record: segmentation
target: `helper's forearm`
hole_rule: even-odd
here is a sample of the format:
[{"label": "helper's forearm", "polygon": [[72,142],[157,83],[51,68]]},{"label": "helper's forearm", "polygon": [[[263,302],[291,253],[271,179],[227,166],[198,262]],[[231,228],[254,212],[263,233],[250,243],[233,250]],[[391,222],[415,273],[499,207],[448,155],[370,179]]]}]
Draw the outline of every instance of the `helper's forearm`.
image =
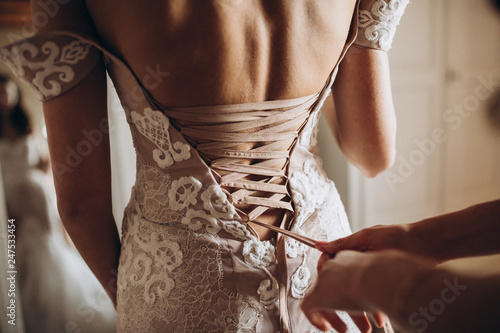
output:
[{"label": "helper's forearm", "polygon": [[498,200],[473,206],[463,210],[427,219],[410,225],[413,232],[417,234],[427,246],[430,253],[440,262],[456,258],[485,255],[500,253],[500,200]]},{"label": "helper's forearm", "polygon": [[397,311],[397,322],[411,332],[417,332],[440,333],[444,332],[465,333],[489,333],[497,331],[500,326],[500,301],[498,297],[500,289],[499,277],[483,278],[474,278],[458,275],[448,271],[436,270],[435,274],[425,280],[408,294],[404,311]]},{"label": "helper's forearm", "polygon": [[500,326],[500,280],[498,276],[487,278],[472,278],[443,269],[435,269],[431,263],[417,257],[396,255],[386,252],[386,258],[379,258],[366,268],[355,291],[357,300],[362,300],[368,311],[381,311],[387,314],[392,321],[405,332],[417,332],[436,333],[449,332],[458,333],[462,332],[487,333],[495,332]]},{"label": "helper's forearm", "polygon": [[67,215],[68,216],[61,215],[65,227],[76,247],[92,271],[103,286],[114,304],[116,305],[116,280],[120,251],[120,241],[115,222],[111,213],[102,213],[89,207],[86,211]]}]

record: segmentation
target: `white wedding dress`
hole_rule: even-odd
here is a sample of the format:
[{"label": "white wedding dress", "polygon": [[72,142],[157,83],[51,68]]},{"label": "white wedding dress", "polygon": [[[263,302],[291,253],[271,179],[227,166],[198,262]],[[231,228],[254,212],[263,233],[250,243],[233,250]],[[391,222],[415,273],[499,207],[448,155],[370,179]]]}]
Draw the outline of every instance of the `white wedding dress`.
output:
[{"label": "white wedding dress", "polygon": [[[253,103],[191,107],[169,107],[158,102],[125,61],[114,54],[95,38],[71,31],[52,31],[0,48],[0,59],[7,63],[19,77],[26,81],[40,100],[49,101],[71,89],[78,89],[78,83],[103,59],[123,107],[134,142],[137,158],[137,177],[123,218],[121,248],[117,285],[117,328],[119,332],[297,332],[318,332],[300,309],[301,300],[316,277],[316,264],[321,252],[281,235],[274,241],[262,241],[247,223],[256,219],[270,207],[286,211],[282,226],[296,233],[319,240],[330,241],[351,234],[349,223],[335,184],[324,174],[316,145],[317,126],[321,108],[330,91],[343,57],[354,42],[367,47],[387,50],[408,0],[367,0],[358,2],[351,21],[351,28],[342,52],[321,90],[311,95],[289,100],[271,100]],[[349,333],[360,331],[346,312],[338,311]],[[237,209],[238,203],[251,207],[251,211],[243,212]],[[196,127],[184,123],[191,120],[198,122]],[[254,148],[241,151],[241,145]]]},{"label": "white wedding dress", "polygon": [[17,286],[20,296],[26,333],[45,333],[74,332],[111,333],[116,331],[115,322],[116,315],[112,304],[104,290],[76,250],[65,240],[62,227],[50,189],[47,175],[36,167],[40,160],[37,144],[32,136],[28,135],[15,140],[4,139],[0,140],[0,163],[9,218],[16,218],[16,252]]}]

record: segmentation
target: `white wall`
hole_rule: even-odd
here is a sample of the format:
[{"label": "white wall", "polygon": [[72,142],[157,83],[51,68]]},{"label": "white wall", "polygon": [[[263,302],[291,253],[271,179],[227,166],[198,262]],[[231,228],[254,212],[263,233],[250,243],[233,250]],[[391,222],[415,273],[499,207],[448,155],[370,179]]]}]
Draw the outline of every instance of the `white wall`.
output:
[{"label": "white wall", "polygon": [[[333,147],[335,143],[326,125],[321,126],[319,138],[320,149],[326,171],[336,182],[343,197],[353,229],[357,230],[376,224],[386,224],[414,222],[427,217],[465,208],[476,203],[500,198],[500,127],[492,126],[492,119],[488,116],[489,106],[495,94],[500,94],[500,86],[496,86],[494,92],[483,82],[491,79],[495,82],[500,82],[500,14],[494,10],[489,0],[419,0],[410,3],[398,29],[393,49],[389,51],[392,84],[398,122],[397,147],[397,161],[391,169],[374,179],[365,179],[352,166],[348,166],[343,156]],[[500,256],[477,261],[468,260],[457,263],[466,269],[477,270],[478,266],[500,267]],[[444,139],[422,149],[423,143],[428,143],[436,129],[442,130]],[[456,107],[463,107],[463,114],[458,113]]]}]

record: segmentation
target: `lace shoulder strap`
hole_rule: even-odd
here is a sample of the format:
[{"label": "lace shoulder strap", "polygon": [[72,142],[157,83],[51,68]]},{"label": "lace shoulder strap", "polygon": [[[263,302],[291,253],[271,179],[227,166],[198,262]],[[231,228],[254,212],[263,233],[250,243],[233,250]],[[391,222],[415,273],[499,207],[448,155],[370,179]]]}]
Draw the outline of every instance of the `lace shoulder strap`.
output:
[{"label": "lace shoulder strap", "polygon": [[102,51],[91,43],[75,34],[67,34],[60,32],[45,32],[0,48],[0,60],[8,65],[17,76],[28,84],[38,99],[42,101],[47,101],[64,93],[75,86],[90,73],[101,57]]},{"label": "lace shoulder strap", "polygon": [[367,47],[386,51],[390,49],[396,30],[396,28],[410,0],[360,0],[359,4],[358,25],[358,35],[355,44]]}]

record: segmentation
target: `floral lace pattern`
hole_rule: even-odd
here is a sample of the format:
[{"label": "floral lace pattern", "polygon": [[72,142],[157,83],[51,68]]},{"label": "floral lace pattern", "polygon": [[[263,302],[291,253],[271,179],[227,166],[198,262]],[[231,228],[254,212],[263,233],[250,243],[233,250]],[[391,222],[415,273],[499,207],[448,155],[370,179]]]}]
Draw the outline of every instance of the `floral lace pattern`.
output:
[{"label": "floral lace pattern", "polygon": [[270,241],[259,241],[255,237],[244,242],[243,247],[243,256],[246,263],[253,267],[260,268],[268,275],[269,279],[262,280],[257,291],[260,297],[260,301],[266,309],[273,309],[278,301],[278,283],[276,278],[265,268],[276,261],[276,253],[274,245],[272,245]]},{"label": "floral lace pattern", "polygon": [[[243,259],[249,265],[263,270],[269,278],[262,281],[256,293],[260,295],[261,302],[268,309],[273,308],[278,298],[278,284],[275,277],[265,268],[276,261],[275,248],[269,241],[265,242],[258,241],[240,221],[231,220],[236,214],[234,207],[227,200],[226,196],[218,185],[210,185],[206,190],[202,190],[202,183],[194,177],[183,177],[171,181],[170,176],[140,160],[137,181],[134,187],[136,211],[151,221],[171,224],[180,222],[190,230],[199,233],[217,234],[220,230],[224,230],[237,239],[244,240],[243,251]],[[164,285],[155,292],[161,296],[168,296],[170,291],[175,286],[174,281],[163,273]],[[138,262],[134,265],[153,265],[150,259],[137,257]],[[171,256],[171,262],[179,263],[183,256],[178,254],[175,258]],[[169,249],[173,254],[178,247],[172,243]],[[197,209],[197,205],[200,201],[205,209]],[[153,302],[154,298],[144,295],[145,299]],[[136,279],[141,283],[145,283],[144,279]],[[146,289],[147,294],[151,295],[151,291]],[[167,258],[163,256],[164,263]],[[146,287],[151,286],[147,282]]]},{"label": "floral lace pattern", "polygon": [[[259,241],[240,220],[235,208],[229,201],[219,185],[203,183],[201,179],[191,176],[172,177],[163,163],[170,153],[172,165],[184,158],[175,159],[174,153],[182,154],[183,142],[171,143],[168,118],[146,107],[144,114],[131,113],[137,129],[158,147],[157,158],[153,158],[157,165],[148,165],[141,156],[138,161],[138,174],[133,196],[124,221],[122,252],[120,259],[118,322],[120,326],[119,331],[135,331],[178,332],[191,331],[214,332],[262,332],[264,311],[276,311],[279,300],[279,284],[271,266],[276,266],[276,248],[268,241]],[[347,221],[333,183],[328,180],[320,168],[320,162],[313,156],[304,161],[301,170],[294,171],[289,179],[292,196],[296,209],[296,222],[292,230],[301,234],[307,234],[301,229],[311,218],[315,221],[315,228],[323,229],[329,240],[345,235],[349,227],[342,227]],[[266,273],[255,286],[251,299],[224,288],[223,272],[226,263],[221,257],[224,242],[222,238],[232,237],[241,242],[241,252],[232,254],[254,270]],[[291,296],[297,299],[303,298],[312,280],[310,263],[314,260],[304,245],[291,239],[285,239],[287,257],[300,257],[300,264],[289,277]],[[299,143],[309,149],[316,141],[318,113],[314,113],[307,125],[311,129],[302,132]],[[161,140],[150,133],[157,133],[166,132]]]},{"label": "floral lace pattern", "polygon": [[245,262],[254,267],[266,267],[276,260],[275,249],[273,245],[268,241],[259,241],[256,239],[252,239],[244,242],[243,250],[243,254]]},{"label": "floral lace pattern", "polygon": [[168,198],[169,193],[168,190],[172,181],[170,175],[167,173],[160,173],[157,168],[152,167],[142,161],[138,166],[136,179],[136,183],[132,192],[139,206],[139,210],[146,219],[160,223],[172,223],[182,218],[182,215],[172,210],[168,204],[169,199]]},{"label": "floral lace pattern", "polygon": [[[8,65],[18,77],[24,78],[35,95],[40,100],[46,100],[59,95],[76,83],[74,81],[77,77],[75,71],[76,65],[86,59],[90,53],[91,45],[80,40],[76,40],[73,38],[71,42],[59,45],[54,41],[46,41],[40,46],[36,45],[29,40],[15,44],[9,48],[4,48],[0,50],[0,59]],[[85,70],[88,71],[95,65],[96,61],[91,61]],[[80,75],[80,80],[86,73],[85,71],[84,75]]]},{"label": "floral lace pattern", "polygon": [[183,227],[152,223],[137,215],[136,203],[131,202],[124,218],[122,248],[118,276],[118,330],[122,332],[222,332],[256,332],[262,320],[261,310],[252,302],[230,292],[222,287],[222,282],[220,253],[221,249],[218,237],[212,234],[196,234]]},{"label": "floral lace pattern", "polygon": [[187,160],[191,157],[190,146],[182,142],[178,141],[172,144],[169,132],[170,123],[168,118],[161,112],[148,107],[144,109],[144,116],[134,111],[131,111],[131,115],[132,121],[140,133],[156,144],[157,148],[153,150],[153,158],[160,168],[165,168],[171,166],[176,162],[181,162]]},{"label": "floral lace pattern", "polygon": [[264,306],[264,308],[269,309],[273,309],[277,305],[278,299],[278,284],[275,278],[268,279],[262,280],[257,291],[260,297],[260,301]]},{"label": "floral lace pattern", "polygon": [[359,31],[358,38],[355,43],[369,47],[380,49],[385,51],[390,50],[396,30],[396,28],[410,0],[376,0],[369,6],[364,2],[372,2],[370,1],[361,1],[358,24],[359,24]]},{"label": "floral lace pattern", "polygon": [[317,145],[318,124],[320,117],[320,110],[324,102],[323,98],[318,105],[317,110],[312,113],[309,117],[307,122],[303,129],[301,134],[299,138],[299,142],[303,147],[307,148],[312,147]]},{"label": "floral lace pattern", "polygon": [[[236,212],[234,206],[229,203],[226,196],[219,185],[212,185],[200,196],[204,204],[204,208],[209,211],[211,215],[217,218],[227,219],[231,219],[236,216]],[[214,202],[218,204],[219,210],[214,204]],[[213,199],[215,195],[215,201]]]},{"label": "floral lace pattern", "polygon": [[195,205],[197,202],[197,196],[200,191],[202,185],[200,181],[193,177],[180,177],[182,178],[172,181],[171,185],[171,189],[169,191],[169,197],[171,208],[178,211],[183,209],[191,205]]},{"label": "floral lace pattern", "polygon": [[[279,328],[280,311],[286,307],[298,309],[296,299],[302,297],[314,277],[315,257],[311,250],[292,240],[286,239],[286,255],[299,260],[290,260],[290,296],[287,303],[279,307],[276,255],[275,245],[258,240],[243,223],[219,185],[207,177],[209,173],[196,157],[190,146],[170,124],[168,117],[144,100],[140,100],[130,113],[130,124],[138,157],[136,182],[122,223],[122,241],[117,286],[117,316],[118,332],[276,332]],[[8,63],[34,87],[40,98],[47,99],[60,94],[77,84],[97,62],[103,49],[106,60],[116,64],[120,61],[93,41],[62,34],[16,44],[0,50],[0,58]],[[290,185],[297,216],[293,231],[306,235],[323,230],[329,240],[343,235],[349,231],[342,205],[333,185],[319,168],[320,164],[313,156],[304,163],[301,170],[293,172]],[[305,149],[305,153],[312,153],[315,146],[319,113],[318,108],[311,115],[299,139],[299,149]],[[135,75],[120,75],[122,71],[130,70],[125,65],[111,66],[107,67],[117,88],[126,92],[134,82],[127,82]],[[312,328],[299,310],[291,320],[297,323],[295,330],[306,332]],[[322,104],[328,94],[321,94],[318,104]],[[356,328],[348,324],[350,332],[357,332]]]},{"label": "floral lace pattern", "polygon": [[[310,219],[313,214],[317,214],[318,225],[326,236],[326,240],[330,241],[351,233],[347,217],[340,198],[333,182],[327,178],[320,166],[321,164],[318,157],[310,157],[304,161],[302,170],[293,172],[289,180],[293,200],[296,207],[296,220],[291,230],[302,235],[309,236],[302,229],[303,224]],[[287,256],[293,258],[302,256],[302,263],[295,271],[291,277],[291,290],[292,296],[299,299],[304,297],[310,281],[311,274],[309,270],[306,266],[307,262],[307,252],[308,248],[303,244],[293,239],[287,237],[285,242]]]},{"label": "floral lace pattern", "polygon": [[[235,238],[243,241],[254,238],[246,226],[239,221],[232,219],[237,217],[234,208],[227,200],[227,198],[218,185],[211,185],[204,189],[201,181],[194,177],[182,177],[172,180],[170,175],[155,167],[151,166],[139,159],[136,182],[132,194],[137,204],[137,209],[140,214],[150,221],[158,223],[180,223],[195,231],[205,231],[213,234],[223,230],[231,234]],[[199,209],[201,205],[206,209]]]},{"label": "floral lace pattern", "polygon": [[292,296],[296,298],[303,298],[309,285],[311,274],[308,268],[304,266],[300,266],[294,273],[291,278],[291,288]]}]

